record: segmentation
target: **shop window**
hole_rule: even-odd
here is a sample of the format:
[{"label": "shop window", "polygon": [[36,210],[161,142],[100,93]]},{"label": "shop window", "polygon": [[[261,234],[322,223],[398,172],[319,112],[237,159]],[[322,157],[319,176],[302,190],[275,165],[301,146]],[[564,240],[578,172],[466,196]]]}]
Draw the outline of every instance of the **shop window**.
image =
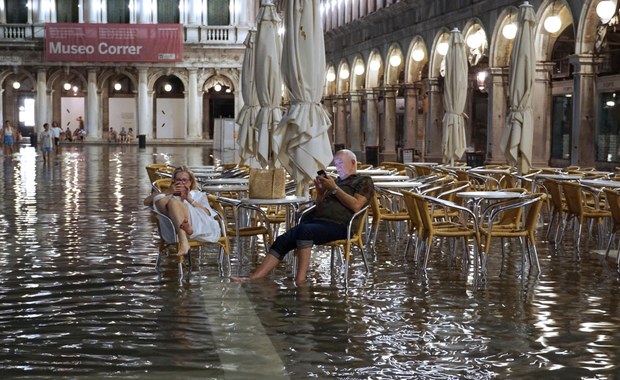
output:
[{"label": "shop window", "polygon": [[207,21],[208,25],[219,26],[230,25],[230,7],[229,0],[208,0],[207,11],[208,9]]},{"label": "shop window", "polygon": [[571,136],[572,126],[572,116],[573,104],[572,97],[568,95],[553,96],[552,120],[551,153],[551,158],[556,159],[570,159]]},{"label": "shop window", "polygon": [[596,155],[597,161],[614,162],[620,161],[619,146],[620,124],[620,99],[616,98],[616,92],[606,92],[599,95],[598,101],[597,126]]},{"label": "shop window", "polygon": [[130,17],[129,0],[107,0],[107,22],[110,23],[126,24],[130,23]]},{"label": "shop window", "polygon": [[24,24],[28,23],[28,14],[29,10],[27,4],[29,3],[26,1],[6,1],[6,19],[8,24]]},{"label": "shop window", "polygon": [[179,0],[158,0],[157,5],[157,17],[158,23],[180,23],[180,19]]},{"label": "shop window", "polygon": [[56,8],[57,22],[62,23],[79,23],[79,0],[56,0]]}]

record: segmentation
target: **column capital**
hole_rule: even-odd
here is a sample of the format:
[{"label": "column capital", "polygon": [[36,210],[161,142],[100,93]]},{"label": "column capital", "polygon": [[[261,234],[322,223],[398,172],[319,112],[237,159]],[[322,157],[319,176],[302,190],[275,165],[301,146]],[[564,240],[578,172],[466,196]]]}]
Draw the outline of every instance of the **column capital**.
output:
[{"label": "column capital", "polygon": [[576,54],[569,56],[569,63],[573,64],[574,70],[574,74],[587,75],[595,75],[595,71],[598,65],[602,62],[602,58],[597,55],[593,54]]}]

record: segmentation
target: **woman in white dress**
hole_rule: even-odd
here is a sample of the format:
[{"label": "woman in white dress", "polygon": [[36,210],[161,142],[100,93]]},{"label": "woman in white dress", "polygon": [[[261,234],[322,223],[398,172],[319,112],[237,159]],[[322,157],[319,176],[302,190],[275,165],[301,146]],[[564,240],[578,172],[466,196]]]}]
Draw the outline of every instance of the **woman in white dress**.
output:
[{"label": "woman in white dress", "polygon": [[179,241],[179,250],[176,255],[186,255],[190,249],[189,240],[195,240],[207,242],[217,242],[221,235],[219,224],[215,217],[216,213],[209,204],[207,195],[198,190],[195,177],[189,168],[182,166],[173,171],[171,186],[162,193],[151,194],[144,200],[144,204],[170,217],[176,228]]}]

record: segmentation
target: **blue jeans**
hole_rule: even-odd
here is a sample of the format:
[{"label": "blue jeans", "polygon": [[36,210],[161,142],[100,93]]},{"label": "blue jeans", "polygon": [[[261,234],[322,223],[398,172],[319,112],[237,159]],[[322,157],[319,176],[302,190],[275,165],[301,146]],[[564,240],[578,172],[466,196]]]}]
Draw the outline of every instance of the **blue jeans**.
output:
[{"label": "blue jeans", "polygon": [[269,253],[281,261],[289,251],[298,248],[306,248],[337,240],[346,238],[347,234],[347,226],[327,221],[310,219],[299,224],[278,237],[272,245]]}]

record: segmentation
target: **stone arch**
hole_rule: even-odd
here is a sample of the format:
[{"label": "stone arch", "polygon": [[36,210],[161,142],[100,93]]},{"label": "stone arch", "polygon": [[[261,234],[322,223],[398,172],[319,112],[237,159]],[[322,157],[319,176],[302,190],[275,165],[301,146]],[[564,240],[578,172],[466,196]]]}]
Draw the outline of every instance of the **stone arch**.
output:
[{"label": "stone arch", "polygon": [[8,79],[12,77],[27,78],[31,82],[33,90],[36,89],[36,79],[34,75],[30,72],[22,68],[15,67],[11,70],[5,70],[0,73],[0,81],[1,85],[0,88],[4,88],[7,83],[5,83]]},{"label": "stone arch", "polygon": [[383,85],[384,62],[382,56],[378,50],[374,49],[369,56],[367,68],[366,73],[366,88],[371,89],[369,88],[379,87]]},{"label": "stone arch", "polygon": [[[470,67],[474,67],[479,63],[485,61],[484,58],[488,56],[488,35],[481,20],[477,18],[471,18],[465,25],[463,31],[463,35],[465,42],[465,47],[468,60]],[[479,42],[474,46],[470,46],[472,42]]]},{"label": "stone arch", "polygon": [[335,95],[336,93],[336,71],[333,64],[331,63],[327,66],[326,74],[324,92],[325,97],[326,96]]},{"label": "stone arch", "polygon": [[353,62],[352,66],[353,70],[353,74],[350,82],[351,86],[350,90],[355,91],[362,90],[365,85],[365,77],[364,73],[367,71],[366,65],[362,56],[358,54],[353,58]]},{"label": "stone arch", "polygon": [[[398,43],[394,43],[389,47],[388,51],[385,68],[386,73],[385,74],[385,85],[397,85],[401,82],[405,82],[401,76],[404,72],[404,60],[401,47]],[[398,63],[397,66],[393,64]]]},{"label": "stone arch", "polygon": [[[537,17],[539,21],[536,25],[535,36],[535,47],[537,59],[539,61],[545,61],[550,60],[555,43],[566,28],[575,27],[574,23],[574,19],[570,8],[564,0],[546,0],[538,10]],[[551,34],[544,29],[544,23],[545,19],[554,14],[559,16],[562,22],[562,27],[558,32]],[[597,17],[594,11],[593,12],[595,17]],[[595,35],[596,30],[595,28],[594,33]]]},{"label": "stone arch", "polygon": [[48,78],[47,85],[47,89],[53,89],[57,86],[63,84],[58,84],[57,81],[68,78],[73,79],[73,78],[77,79],[80,83],[82,87],[82,91],[85,93],[87,89],[87,79],[82,72],[68,67],[54,71]]},{"label": "stone arch", "polygon": [[449,39],[449,30],[443,26],[436,34],[433,43],[430,57],[429,66],[429,78],[436,78],[440,77],[440,72],[441,64],[444,59],[444,55],[443,55],[438,52],[438,48],[440,44],[445,43],[447,44]]},{"label": "stone arch", "polygon": [[130,80],[132,84],[134,89],[138,89],[138,83],[137,78],[134,72],[131,72],[123,68],[115,68],[113,69],[109,69],[102,72],[98,78],[97,87],[99,91],[103,91],[104,87],[107,85],[108,81],[115,77],[121,76],[125,76]]},{"label": "stone arch", "polygon": [[348,62],[344,58],[340,63],[338,67],[336,79],[336,94],[342,94],[349,91],[349,83],[351,72]]},{"label": "stone arch", "polygon": [[518,9],[512,5],[502,10],[499,16],[491,37],[488,56],[489,56],[489,65],[492,67],[505,67],[509,65],[512,48],[514,42],[514,38],[509,39],[504,34],[504,28],[511,24],[516,25],[518,16]]},{"label": "stone arch", "polygon": [[[405,66],[405,83],[412,83],[421,80],[424,67],[428,61],[428,51],[425,42],[421,36],[415,36],[409,46]],[[421,50],[423,55],[419,54]]]},{"label": "stone arch", "polygon": [[583,5],[579,20],[578,21],[577,30],[575,34],[576,40],[575,53],[578,54],[591,53],[595,52],[595,45],[597,38],[598,27],[600,23],[600,19],[596,12],[596,6],[598,2],[591,0],[586,0]]}]

